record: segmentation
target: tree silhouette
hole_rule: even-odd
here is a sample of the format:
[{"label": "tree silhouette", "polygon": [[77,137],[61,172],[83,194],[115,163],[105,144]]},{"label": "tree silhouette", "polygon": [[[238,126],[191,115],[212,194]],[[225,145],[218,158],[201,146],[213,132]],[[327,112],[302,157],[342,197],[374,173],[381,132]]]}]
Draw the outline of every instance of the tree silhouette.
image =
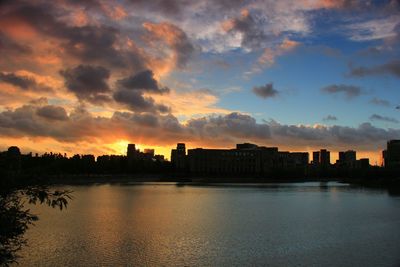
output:
[{"label": "tree silhouette", "polygon": [[0,266],[7,266],[18,261],[18,251],[26,244],[26,240],[23,235],[29,227],[38,219],[38,215],[32,214],[30,210],[25,208],[24,204],[27,202],[30,204],[45,204],[51,207],[61,209],[66,208],[69,199],[71,199],[71,191],[51,190],[48,186],[44,185],[34,179],[23,179],[19,176],[6,170],[2,169],[0,172],[0,257]]}]

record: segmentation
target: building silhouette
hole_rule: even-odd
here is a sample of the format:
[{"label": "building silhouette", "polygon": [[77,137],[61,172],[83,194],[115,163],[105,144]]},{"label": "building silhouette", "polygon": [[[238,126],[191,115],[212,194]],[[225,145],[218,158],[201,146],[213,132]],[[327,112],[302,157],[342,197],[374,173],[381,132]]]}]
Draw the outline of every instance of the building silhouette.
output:
[{"label": "building silhouette", "polygon": [[338,159],[336,162],[336,167],[343,169],[364,169],[369,167],[370,166],[368,158],[362,158],[358,160],[357,161],[356,151],[352,150],[348,150],[346,151],[342,151],[338,153],[339,155]]},{"label": "building silhouette", "polygon": [[387,142],[387,149],[383,151],[384,166],[390,168],[396,168],[400,167],[400,140],[391,140]]},{"label": "building silhouette", "polygon": [[347,150],[349,151],[343,151],[339,152],[339,156],[337,161],[336,163],[339,167],[354,168],[356,167],[356,161],[357,163],[356,156],[356,151],[352,150]]},{"label": "building silhouette", "polygon": [[127,155],[128,159],[132,160],[137,158],[138,150],[137,152],[135,144],[128,144],[127,149]]},{"label": "building silhouette", "polygon": [[325,167],[329,167],[330,165],[330,151],[329,151],[325,149],[320,149],[322,150],[313,152],[313,159],[312,164],[316,166]]},{"label": "building silhouette", "polygon": [[187,167],[186,151],[186,147],[184,143],[178,143],[176,149],[172,149],[171,152],[171,161],[176,170],[181,171],[185,171]]},{"label": "building silhouette", "polygon": [[308,152],[296,152],[278,151],[278,147],[262,147],[249,143],[237,144],[235,149],[205,149],[203,148],[189,149],[187,155],[185,155],[184,144],[179,143],[176,149],[171,150],[171,159],[174,166],[179,170],[185,170],[193,174],[247,174],[258,175],[270,173],[276,169],[289,169],[298,168],[303,169],[308,165],[309,157]]}]

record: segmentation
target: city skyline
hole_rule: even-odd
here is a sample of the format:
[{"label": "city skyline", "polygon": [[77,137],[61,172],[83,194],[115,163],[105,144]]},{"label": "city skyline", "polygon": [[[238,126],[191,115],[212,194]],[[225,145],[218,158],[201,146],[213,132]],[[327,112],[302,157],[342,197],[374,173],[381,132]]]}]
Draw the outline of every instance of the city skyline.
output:
[{"label": "city skyline", "polygon": [[[147,159],[153,158],[154,159],[173,162],[174,160],[174,153],[180,150],[180,155],[188,156],[189,151],[202,151],[211,150],[219,151],[254,150],[270,150],[285,154],[307,154],[307,160],[302,162],[307,162],[307,164],[319,164],[324,165],[329,164],[334,165],[340,163],[342,161],[356,161],[365,159],[369,161],[371,159],[358,155],[358,151],[349,149],[341,151],[337,151],[336,155],[329,150],[322,148],[316,151],[306,152],[308,151],[293,151],[281,150],[276,146],[272,146],[268,147],[256,144],[246,142],[237,144],[233,147],[225,148],[217,147],[198,147],[194,148],[186,147],[186,143],[176,143],[176,147],[169,148],[169,157],[165,157],[163,153],[158,153],[154,148],[141,148],[135,144],[131,143],[127,144],[123,153],[115,154],[106,154],[98,155],[91,153],[84,154],[76,153],[69,155],[65,152],[59,151],[46,151],[41,154],[31,152],[24,153],[24,149],[15,145],[10,146],[5,150],[0,152],[13,151],[17,150],[19,154],[23,154],[37,157],[49,155],[57,155],[68,158],[72,158],[76,156],[90,156],[96,161],[100,158],[107,156],[125,157],[133,159],[139,157],[143,157]],[[381,157],[381,162],[378,164],[373,162],[369,162],[369,165],[374,166],[384,166],[384,155],[389,148],[389,144],[395,144],[395,148],[390,149],[396,149],[396,155],[398,152],[398,146],[400,140],[388,140],[385,147],[380,151]]]},{"label": "city skyline", "polygon": [[282,1],[143,1],[119,0],[111,1],[93,0],[82,3],[66,0],[49,1],[36,0],[32,1],[3,1],[0,5],[0,151],[15,143],[25,152],[61,151],[70,154],[123,154],[128,143],[134,143],[141,149],[150,148],[170,159],[170,150],[178,141],[186,143],[187,147],[229,148],[240,142],[256,143],[263,146],[278,146],[281,150],[311,152],[324,148],[331,150],[331,161],[336,161],[339,151],[356,150],[359,157],[369,158],[372,165],[379,164],[387,140],[400,138],[400,2],[395,0],[375,1],[320,0]]}]

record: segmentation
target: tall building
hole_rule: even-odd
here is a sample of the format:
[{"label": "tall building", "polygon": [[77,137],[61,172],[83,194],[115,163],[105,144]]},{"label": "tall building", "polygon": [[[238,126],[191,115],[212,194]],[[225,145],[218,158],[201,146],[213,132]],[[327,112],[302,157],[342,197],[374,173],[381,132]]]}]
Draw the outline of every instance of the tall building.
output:
[{"label": "tall building", "polygon": [[325,167],[330,166],[330,151],[329,151],[325,149],[320,149],[322,150],[313,152],[313,159],[312,163],[315,165],[317,165]]},{"label": "tall building", "polygon": [[187,166],[186,153],[186,148],[184,143],[178,143],[176,149],[172,149],[171,154],[171,161],[177,170],[185,170]]},{"label": "tall building", "polygon": [[395,167],[400,167],[400,140],[391,140],[387,142],[387,148],[385,153],[384,151],[384,161],[385,167],[390,167],[388,168]]},{"label": "tall building", "polygon": [[313,153],[313,157],[312,164],[315,165],[319,165],[320,161],[320,152],[318,151],[314,151]]},{"label": "tall building", "polygon": [[339,157],[337,163],[338,166],[341,167],[349,168],[353,168],[357,166],[356,151],[352,150],[347,150],[349,151],[345,151],[339,152]]},{"label": "tall building", "polygon": [[330,152],[325,149],[321,149],[320,152],[320,164],[323,166],[329,166],[330,164]]},{"label": "tall building", "polygon": [[137,153],[136,149],[135,144],[128,144],[127,151],[127,155],[128,159],[135,159],[137,157]]}]

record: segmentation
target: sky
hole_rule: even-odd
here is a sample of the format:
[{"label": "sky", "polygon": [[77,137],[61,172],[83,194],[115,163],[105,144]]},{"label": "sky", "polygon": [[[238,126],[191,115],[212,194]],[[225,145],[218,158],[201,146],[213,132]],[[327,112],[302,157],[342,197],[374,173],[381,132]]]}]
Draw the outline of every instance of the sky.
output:
[{"label": "sky", "polygon": [[359,157],[370,157],[372,164],[379,163],[381,153],[389,139],[400,139],[400,1],[336,0],[255,0],[251,1],[231,0],[118,0],[110,1],[100,0],[4,1],[0,2],[0,149],[4,150],[11,145],[18,145],[23,152],[42,153],[48,151],[72,154],[125,154],[127,143],[135,143],[140,149],[153,148],[168,158],[176,142],[185,142],[188,147],[233,148],[236,143],[250,142],[265,146],[278,146],[280,150],[299,151],[311,151],[326,148],[332,151],[332,162],[337,156],[337,151],[352,149],[357,151]]}]

